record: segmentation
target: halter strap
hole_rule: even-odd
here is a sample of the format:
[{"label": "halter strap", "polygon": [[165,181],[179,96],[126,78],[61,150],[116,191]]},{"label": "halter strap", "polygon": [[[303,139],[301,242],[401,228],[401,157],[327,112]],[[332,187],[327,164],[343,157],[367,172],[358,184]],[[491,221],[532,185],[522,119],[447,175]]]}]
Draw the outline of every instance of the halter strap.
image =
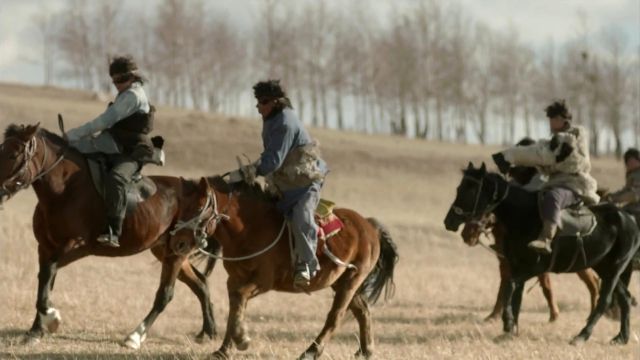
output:
[{"label": "halter strap", "polygon": [[[50,167],[45,170],[43,170],[48,158],[48,148],[45,143],[45,138],[41,136],[34,136],[25,144],[23,152],[24,158],[23,164],[0,186],[0,199],[6,195],[10,198],[19,191],[28,187],[45,176],[55,168],[64,158],[64,151]],[[36,154],[38,146],[38,137],[42,142],[42,146],[44,150],[43,159],[40,166],[40,170],[36,172],[35,177],[32,173],[30,165]],[[7,184],[14,181],[14,191],[7,190]],[[28,174],[28,180],[23,183],[20,179],[26,171]]]}]

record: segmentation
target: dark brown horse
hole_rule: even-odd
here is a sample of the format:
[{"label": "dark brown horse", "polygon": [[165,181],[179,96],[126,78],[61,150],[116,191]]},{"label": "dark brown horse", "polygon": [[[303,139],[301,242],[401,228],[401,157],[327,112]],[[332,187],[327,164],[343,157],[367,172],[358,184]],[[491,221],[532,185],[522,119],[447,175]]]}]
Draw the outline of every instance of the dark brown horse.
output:
[{"label": "dark brown horse", "polygon": [[[285,220],[276,210],[273,201],[269,201],[259,188],[240,183],[238,190],[229,192],[216,178],[216,189],[209,187],[207,180],[203,178],[199,183],[201,202],[212,204],[207,212],[184,213],[183,223],[192,223],[198,219],[206,219],[197,226],[176,232],[172,240],[193,242],[195,237],[213,234],[222,247],[224,254],[223,263],[228,275],[229,315],[224,341],[214,357],[227,359],[234,343],[240,351],[248,348],[250,340],[246,333],[244,314],[248,300],[270,290],[299,293],[303,291],[293,287],[293,279],[290,243]],[[332,253],[346,263],[353,265],[355,269],[338,265],[323,254],[319,256],[321,269],[304,292],[312,292],[331,286],[335,292],[334,300],[323,329],[315,340],[300,357],[306,359],[319,357],[327,343],[349,308],[360,326],[360,345],[357,355],[370,356],[373,349],[373,337],[371,331],[371,319],[368,306],[377,300],[386,286],[386,298],[393,293],[393,271],[398,258],[396,247],[386,229],[373,219],[366,219],[354,211],[346,209],[338,209],[334,212],[346,224],[341,232],[329,239],[329,247]]]},{"label": "dark brown horse", "polygon": [[137,349],[146,336],[148,329],[172,298],[176,278],[180,279],[193,291],[200,301],[203,315],[203,326],[198,338],[213,337],[215,333],[215,324],[206,279],[187,261],[187,248],[179,249],[170,246],[169,233],[183,211],[193,211],[190,207],[197,206],[196,188],[192,182],[170,177],[152,177],[158,189],[155,194],[137,206],[134,212],[126,215],[119,248],[106,247],[96,243],[96,238],[105,226],[105,211],[102,200],[94,186],[84,156],[72,148],[60,137],[36,126],[11,126],[5,131],[5,139],[0,148],[0,204],[18,191],[32,185],[39,200],[33,216],[33,229],[38,245],[39,270],[35,320],[25,339],[29,343],[37,342],[45,333],[45,327],[53,333],[59,327],[60,314],[52,305],[49,298],[57,270],[88,255],[115,257],[132,255],[148,249],[162,262],[161,282],[152,309],[135,331],[128,336],[124,344]]},{"label": "dark brown horse", "polygon": [[[506,228],[497,221],[492,213],[480,221],[474,222],[466,222],[461,234],[465,243],[470,246],[475,246],[481,242],[480,236],[490,231],[495,241],[496,255],[499,262],[500,280],[500,284],[495,305],[492,311],[484,320],[489,321],[498,320],[503,312],[504,306],[503,298],[507,283],[511,279],[511,274],[508,263],[502,254],[503,244]],[[549,322],[552,322],[556,320],[559,314],[559,309],[554,297],[549,273],[543,273],[538,276],[538,280],[548,304],[550,312]],[[599,279],[592,269],[585,269],[577,272],[578,277],[585,283],[590,294],[591,310],[593,310],[596,304],[599,288]]]}]

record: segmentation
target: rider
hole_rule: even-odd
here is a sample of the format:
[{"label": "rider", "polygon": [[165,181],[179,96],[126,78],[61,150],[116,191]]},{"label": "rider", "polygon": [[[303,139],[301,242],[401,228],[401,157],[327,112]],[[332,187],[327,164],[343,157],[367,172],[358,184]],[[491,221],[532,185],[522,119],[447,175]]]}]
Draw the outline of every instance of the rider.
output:
[{"label": "rider", "polygon": [[613,203],[624,204],[624,210],[634,215],[640,221],[640,150],[633,148],[629,148],[624,155],[624,160],[626,172],[626,184],[622,189],[606,196],[606,200]]},{"label": "rider", "polygon": [[597,182],[589,173],[591,168],[588,144],[588,134],[585,128],[572,124],[572,117],[563,100],[554,102],[545,109],[549,121],[550,129],[553,135],[550,140],[541,140],[532,145],[522,147],[516,146],[493,155],[493,159],[501,172],[506,173],[512,165],[537,166],[541,172],[548,176],[548,181],[542,186],[541,216],[543,221],[543,228],[538,239],[528,244],[529,248],[541,253],[551,254],[551,243],[560,224],[560,213],[562,209],[576,204],[581,201],[588,205],[596,204],[600,197],[596,194]]},{"label": "rider", "polygon": [[[624,204],[623,210],[635,216],[637,223],[640,224],[640,151],[635,148],[630,148],[624,153],[624,158],[626,173],[626,183],[624,187],[618,191],[607,195],[605,199],[609,202],[620,204]],[[640,269],[640,252],[637,252],[632,261],[632,265],[634,269]]]},{"label": "rider", "polygon": [[109,65],[109,74],[118,93],[113,103],[110,103],[106,110],[96,118],[66,133],[67,140],[83,153],[107,153],[111,168],[104,180],[106,212],[107,216],[105,229],[97,238],[98,242],[110,247],[119,247],[119,237],[122,231],[122,225],[126,210],[126,188],[135,173],[139,172],[143,163],[149,161],[154,155],[153,145],[148,136],[153,127],[154,108],[150,105],[143,87],[144,81],[131,57],[115,57]]},{"label": "rider", "polygon": [[253,87],[254,95],[257,101],[256,107],[263,120],[262,138],[264,149],[258,161],[254,164],[248,165],[231,174],[231,182],[243,178],[248,182],[253,182],[256,175],[265,176],[268,185],[275,187],[280,197],[276,207],[289,221],[294,238],[296,255],[294,271],[294,286],[300,288],[306,287],[319,269],[319,264],[315,254],[317,243],[317,226],[314,220],[314,214],[320,198],[320,192],[327,169],[326,164],[320,157],[318,145],[310,136],[294,112],[290,101],[277,79],[257,82]]}]

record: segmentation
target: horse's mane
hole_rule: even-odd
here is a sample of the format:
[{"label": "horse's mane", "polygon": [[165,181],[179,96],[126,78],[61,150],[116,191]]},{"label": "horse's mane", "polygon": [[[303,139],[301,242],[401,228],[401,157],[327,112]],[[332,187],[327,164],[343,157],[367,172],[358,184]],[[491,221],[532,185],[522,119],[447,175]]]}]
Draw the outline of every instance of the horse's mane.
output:
[{"label": "horse's mane", "polygon": [[4,141],[5,141],[9,138],[18,136],[22,134],[26,128],[23,125],[11,124],[5,129],[4,136]]},{"label": "horse's mane", "polygon": [[207,179],[212,187],[217,190],[224,193],[237,192],[241,194],[246,195],[254,199],[266,202],[275,202],[277,199],[275,195],[265,190],[259,183],[249,184],[245,182],[228,183],[221,175],[216,175]]},{"label": "horse's mane", "polygon": [[39,129],[39,134],[45,137],[51,142],[56,145],[61,147],[65,147],[69,146],[69,143],[64,139],[60,136],[46,129],[42,128]]},{"label": "horse's mane", "polygon": [[[37,131],[37,134],[43,136],[48,140],[54,144],[61,147],[65,147],[69,145],[67,141],[60,136],[43,128],[39,128]],[[23,125],[11,124],[5,129],[4,137],[5,142],[8,138],[21,136],[29,127]]]}]

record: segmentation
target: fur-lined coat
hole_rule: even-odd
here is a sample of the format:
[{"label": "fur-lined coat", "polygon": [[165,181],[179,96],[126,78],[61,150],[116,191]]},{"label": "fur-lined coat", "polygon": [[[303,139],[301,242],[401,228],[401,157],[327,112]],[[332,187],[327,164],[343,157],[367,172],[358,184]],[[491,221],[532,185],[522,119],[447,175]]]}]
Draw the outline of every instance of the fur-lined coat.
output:
[{"label": "fur-lined coat", "polygon": [[567,130],[557,133],[549,140],[541,140],[531,146],[518,146],[507,149],[502,152],[504,159],[514,165],[535,166],[544,174],[548,176],[548,180],[543,189],[562,187],[574,191],[588,205],[598,204],[600,197],[596,194],[597,182],[590,174],[591,166],[588,146],[589,142],[588,133],[586,129],[580,126],[571,126]]}]

